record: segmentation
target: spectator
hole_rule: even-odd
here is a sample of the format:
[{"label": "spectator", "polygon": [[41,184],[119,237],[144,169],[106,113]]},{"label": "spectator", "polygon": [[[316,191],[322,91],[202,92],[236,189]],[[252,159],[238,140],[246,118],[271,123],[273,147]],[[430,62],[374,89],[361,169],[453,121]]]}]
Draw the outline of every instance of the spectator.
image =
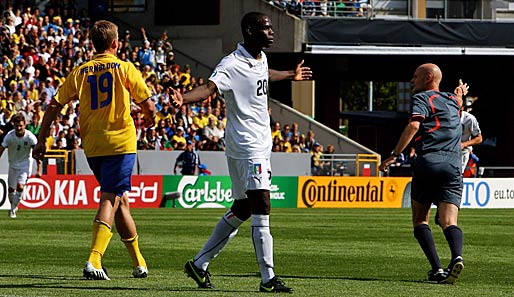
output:
[{"label": "spectator", "polygon": [[186,86],[190,84],[191,74],[191,69],[189,64],[185,64],[183,70],[180,74],[180,80],[182,85],[186,85]]},{"label": "spectator", "polygon": [[295,135],[299,137],[302,133],[300,132],[298,123],[294,122],[293,122],[291,126],[291,131],[290,129],[291,134],[291,138]]},{"label": "spectator", "polygon": [[203,129],[206,124],[208,124],[208,121],[204,113],[204,108],[202,107],[200,107],[197,114],[193,117],[193,121],[194,125],[200,129]]},{"label": "spectator", "polygon": [[215,123],[215,119],[211,117],[210,119],[209,117],[209,124],[203,128],[203,135],[206,141],[206,143],[207,147],[211,150],[221,150],[222,146],[220,142],[220,138],[219,137],[220,133],[218,128],[216,127]]},{"label": "spectator", "polygon": [[298,140],[298,143],[297,143],[300,148],[301,151],[304,152],[308,152],[310,151],[306,144],[306,138],[304,134],[301,134]]},{"label": "spectator", "polygon": [[146,136],[145,149],[148,150],[158,150],[158,141],[156,129],[155,127],[151,127],[147,129]]},{"label": "spectator", "polygon": [[316,176],[318,175],[322,175],[323,165],[322,158],[323,156],[322,149],[321,145],[317,142],[313,144],[313,149],[311,153],[311,173]]},{"label": "spectator", "polygon": [[67,150],[71,150],[75,148],[76,147],[75,142],[77,142],[80,147],[80,139],[76,132],[75,128],[71,127],[68,129],[68,132],[65,137],[66,144],[66,148]]},{"label": "spectator", "polygon": [[280,129],[281,127],[280,122],[275,122],[272,129],[271,135],[273,140],[276,138],[280,139],[278,140],[283,140],[283,138],[282,133]]},{"label": "spectator", "polygon": [[322,16],[329,16],[328,11],[328,0],[321,0],[319,3],[319,14]]},{"label": "spectator", "polygon": [[209,176],[213,173],[209,170],[208,171],[207,165],[203,163],[198,166],[199,170],[199,174],[197,175],[204,176]]},{"label": "spectator", "polygon": [[42,92],[43,92],[47,93],[47,98],[51,98],[50,99],[54,96],[56,91],[54,86],[53,85],[53,79],[50,77],[46,77],[44,86]]},{"label": "spectator", "polygon": [[323,153],[323,159],[325,160],[323,164],[323,175],[327,175],[330,176],[335,175],[335,169],[338,167],[339,163],[334,161],[335,157],[334,155],[335,153],[335,149],[334,145],[330,144],[328,144],[326,149]]},{"label": "spectator", "polygon": [[186,145],[186,140],[184,136],[184,128],[182,127],[177,127],[176,134],[172,136],[171,140],[172,146],[173,144],[174,149],[183,149]]},{"label": "spectator", "polygon": [[145,31],[144,27],[141,27],[141,32],[143,36],[144,40],[143,41],[143,46],[138,52],[138,61],[143,65],[150,65],[153,69],[155,66],[155,54],[153,50],[151,49],[150,44],[151,44],[146,35],[146,31]]},{"label": "spectator", "polygon": [[286,135],[283,140],[282,143],[282,151],[288,153],[290,153],[292,150],[292,146],[289,140],[290,138],[290,137]]},{"label": "spectator", "polygon": [[309,151],[313,151],[314,145],[316,143],[317,143],[315,139],[315,135],[313,131],[311,130],[309,130],[307,134],[307,138],[305,140],[305,148],[309,150]]},{"label": "spectator", "polygon": [[157,124],[160,120],[164,120],[168,119],[172,122],[170,123],[176,123],[175,114],[175,109],[173,108],[168,104],[163,104],[162,109],[158,111],[156,115],[155,121]]}]

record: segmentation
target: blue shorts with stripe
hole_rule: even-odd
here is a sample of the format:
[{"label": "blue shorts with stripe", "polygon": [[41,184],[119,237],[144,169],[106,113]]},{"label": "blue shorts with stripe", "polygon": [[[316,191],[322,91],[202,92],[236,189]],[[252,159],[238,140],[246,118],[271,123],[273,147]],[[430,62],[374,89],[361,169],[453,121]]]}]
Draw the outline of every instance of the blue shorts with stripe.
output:
[{"label": "blue shorts with stripe", "polygon": [[135,164],[136,154],[123,154],[119,155],[115,155],[94,157],[88,157],[87,160],[89,165],[101,187],[101,192],[108,193],[113,193],[120,197],[122,196],[124,192],[131,190],[131,178],[134,165]]}]

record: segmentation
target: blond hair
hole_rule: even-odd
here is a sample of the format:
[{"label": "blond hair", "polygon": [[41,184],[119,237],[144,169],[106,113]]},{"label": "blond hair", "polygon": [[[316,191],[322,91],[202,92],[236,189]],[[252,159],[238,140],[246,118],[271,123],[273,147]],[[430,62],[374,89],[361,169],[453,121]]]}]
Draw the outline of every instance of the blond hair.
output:
[{"label": "blond hair", "polygon": [[90,33],[92,41],[96,51],[100,53],[106,51],[110,47],[112,43],[118,36],[118,26],[111,22],[104,20],[100,20],[95,23]]}]

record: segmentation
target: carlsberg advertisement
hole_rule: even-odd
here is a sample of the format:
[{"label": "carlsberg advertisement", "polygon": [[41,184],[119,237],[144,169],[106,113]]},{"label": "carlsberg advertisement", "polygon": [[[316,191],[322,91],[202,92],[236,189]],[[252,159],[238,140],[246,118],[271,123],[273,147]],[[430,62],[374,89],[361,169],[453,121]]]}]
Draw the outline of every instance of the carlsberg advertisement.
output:
[{"label": "carlsberg advertisement", "polygon": [[[233,201],[231,187],[231,179],[227,176],[163,176],[163,193],[174,193],[169,197],[174,197],[163,202],[165,207],[189,208],[229,208]],[[271,205],[275,208],[295,208],[297,203],[297,197],[298,177],[273,177],[271,189]]]}]

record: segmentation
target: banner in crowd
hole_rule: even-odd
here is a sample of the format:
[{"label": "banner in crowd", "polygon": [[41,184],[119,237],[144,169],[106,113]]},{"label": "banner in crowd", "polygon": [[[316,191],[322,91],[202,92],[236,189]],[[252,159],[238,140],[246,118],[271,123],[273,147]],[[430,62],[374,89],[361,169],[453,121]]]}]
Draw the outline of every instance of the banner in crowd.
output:
[{"label": "banner in crowd", "polygon": [[401,208],[408,196],[406,192],[407,186],[410,182],[411,178],[351,177],[332,177],[310,176],[299,177],[298,188],[298,208]]},{"label": "banner in crowd", "polygon": [[[72,209],[97,208],[100,198],[100,188],[94,176],[90,175],[56,175],[54,176],[43,176],[43,178],[30,178],[27,183],[23,198],[19,206],[20,208],[39,209]],[[129,200],[132,208],[158,208],[162,200],[162,176],[137,175],[132,177],[132,189],[128,194]],[[10,205],[7,195],[7,175],[0,175],[0,209],[9,209]]]},{"label": "banner in crowd", "polygon": [[[233,201],[231,186],[231,179],[227,176],[164,176],[163,183],[164,181],[163,191],[168,199],[164,203],[165,207],[194,208],[227,208],[231,206]],[[297,177],[273,177],[271,189],[271,205],[275,208],[295,208],[297,197]]]}]

